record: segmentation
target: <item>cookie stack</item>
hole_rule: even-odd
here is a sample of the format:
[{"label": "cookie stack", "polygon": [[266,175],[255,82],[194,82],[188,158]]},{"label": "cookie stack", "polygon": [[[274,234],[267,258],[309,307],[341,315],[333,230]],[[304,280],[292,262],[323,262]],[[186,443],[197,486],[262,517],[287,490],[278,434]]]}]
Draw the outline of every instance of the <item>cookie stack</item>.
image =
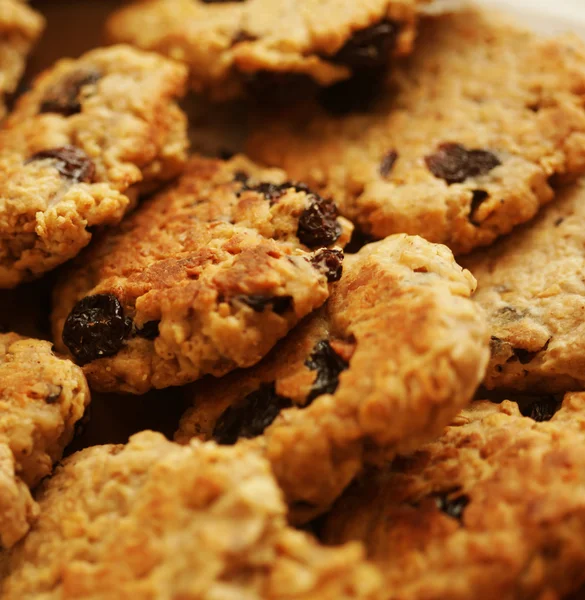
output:
[{"label": "cookie stack", "polygon": [[45,20],[21,0],[0,0],[0,101],[10,106],[0,124],[0,305],[8,312],[0,338],[0,590],[2,599],[287,600],[558,600],[585,596],[585,384],[585,136],[585,42],[569,34],[553,39],[539,37],[497,14],[468,5],[446,7],[430,0],[147,0],[125,4],[107,18],[106,45],[74,59],[63,58],[14,93]]}]

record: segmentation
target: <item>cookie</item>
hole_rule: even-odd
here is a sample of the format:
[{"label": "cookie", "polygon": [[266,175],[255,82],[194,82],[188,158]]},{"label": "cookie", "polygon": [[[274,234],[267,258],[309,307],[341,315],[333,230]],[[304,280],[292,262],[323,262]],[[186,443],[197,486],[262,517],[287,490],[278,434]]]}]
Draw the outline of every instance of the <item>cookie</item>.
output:
[{"label": "cookie", "polygon": [[33,488],[45,477],[50,474],[54,463],[61,458],[64,448],[72,439],[76,425],[82,418],[90,399],[88,388],[81,369],[69,361],[53,355],[50,342],[27,338],[11,333],[0,334],[0,542],[3,548],[9,548],[26,533],[38,514],[38,507],[31,496],[29,488]]},{"label": "cookie", "polygon": [[363,540],[371,559],[380,566],[386,578],[387,599],[413,600],[528,599],[562,598],[585,582],[585,460],[581,447],[585,440],[585,394],[566,394],[560,409],[546,398],[524,407],[522,415],[516,403],[508,401],[498,405],[483,401],[475,403],[446,428],[441,438],[407,457],[398,459],[390,469],[369,473],[349,489],[335,507],[324,526],[324,539],[335,544],[349,540]]},{"label": "cookie", "polygon": [[256,94],[272,93],[275,87],[284,84],[288,92],[312,82],[324,87],[345,79],[359,71],[383,68],[392,55],[408,54],[413,44],[418,0],[371,0],[351,3],[338,0],[302,0],[284,3],[271,0],[250,0],[231,2],[216,0],[150,0],[123,7],[110,18],[107,28],[111,40],[133,44],[144,49],[157,51],[186,63],[190,69],[192,86],[195,90],[209,92],[215,99],[228,99],[253,89]]},{"label": "cookie", "polygon": [[6,112],[4,102],[6,95],[14,93],[24,71],[27,56],[44,29],[44,20],[41,15],[31,9],[22,0],[0,0],[0,120]]},{"label": "cookie", "polygon": [[262,169],[240,156],[228,161],[193,157],[179,182],[148,201],[115,231],[106,233],[64,276],[55,293],[54,336],[59,349],[68,350],[83,367],[91,385],[97,390],[142,393],[153,387],[159,388],[191,382],[205,374],[222,375],[235,368],[257,363],[292,326],[326,301],[331,276],[328,259],[340,270],[343,252],[324,250],[328,246],[347,243],[352,225],[337,216],[336,204],[311,192],[304,184],[287,181],[283,171]]},{"label": "cookie", "polygon": [[186,157],[186,120],[174,100],[184,93],[186,74],[184,67],[154,54],[148,54],[127,47],[119,46],[89,52],[77,60],[62,60],[36,80],[31,91],[22,96],[0,133],[0,287],[12,287],[23,281],[34,278],[73,257],[90,242],[94,227],[116,224],[133,203],[138,193],[146,191],[175,176],[183,167]]},{"label": "cookie", "polygon": [[487,389],[533,391],[543,393],[585,389],[585,326],[582,321],[585,305],[585,237],[582,231],[582,223],[585,218],[585,180],[559,192],[558,199],[533,221],[485,251],[472,254],[464,261],[478,279],[478,290],[475,299],[487,313],[491,330],[491,357],[484,384]]},{"label": "cookie", "polygon": [[240,448],[224,448],[195,441],[184,447],[168,441],[160,433],[144,432],[133,436],[126,446],[95,446],[69,457],[39,492],[40,518],[31,533],[11,553],[1,596],[7,600],[88,598],[101,599],[195,599],[244,598],[252,600],[320,600],[381,599],[381,576],[363,560],[361,546],[352,543],[337,549],[325,548],[307,534],[288,527],[285,518],[286,508],[266,461],[251,451]]},{"label": "cookie", "polygon": [[303,522],[326,510],[366,462],[386,460],[398,452],[411,450],[438,433],[471,398],[482,377],[488,357],[488,337],[484,317],[470,299],[476,281],[455,263],[449,249],[418,238],[400,234],[364,247],[356,256],[347,256],[342,278],[334,287],[326,306],[300,326],[254,369],[234,373],[220,380],[208,380],[185,390],[194,403],[184,416],[174,439],[184,443],[194,436],[224,444],[243,443],[259,447],[267,457],[290,506],[292,520]]},{"label": "cookie", "polygon": [[[430,241],[444,243],[458,255],[491,241],[534,216],[541,206],[552,199],[551,178],[574,178],[585,171],[585,45],[574,36],[545,41],[487,14],[469,10],[424,21],[414,55],[392,71],[384,89],[368,110],[339,117],[322,111],[296,119],[292,116],[261,126],[248,142],[249,155],[265,163],[284,168],[294,177],[302,179],[324,195],[333,194],[342,212],[366,233],[378,239],[397,232],[421,235]],[[333,99],[341,102],[352,98],[348,92]]]}]

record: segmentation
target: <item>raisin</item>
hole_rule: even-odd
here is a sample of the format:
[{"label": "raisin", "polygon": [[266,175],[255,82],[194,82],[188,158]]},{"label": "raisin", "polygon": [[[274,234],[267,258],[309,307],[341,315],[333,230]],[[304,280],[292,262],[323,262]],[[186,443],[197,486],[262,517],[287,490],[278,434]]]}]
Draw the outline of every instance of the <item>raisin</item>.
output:
[{"label": "raisin", "polygon": [[560,403],[552,396],[548,396],[536,400],[528,404],[520,404],[520,410],[521,414],[526,417],[529,417],[538,422],[549,421],[554,415],[560,407]]},{"label": "raisin", "polygon": [[341,227],[337,220],[338,212],[336,205],[332,200],[323,198],[316,194],[312,194],[312,198],[310,206],[304,210],[300,217],[297,232],[297,236],[301,243],[312,249],[318,247],[327,246],[335,242],[341,234]]},{"label": "raisin", "polygon": [[398,153],[394,150],[390,150],[392,151],[387,152],[383,158],[380,165],[379,170],[381,177],[387,177],[390,173],[394,165],[398,158]]},{"label": "raisin", "polygon": [[331,394],[335,392],[338,386],[340,373],[348,368],[348,363],[343,360],[339,355],[337,355],[327,340],[323,340],[315,344],[311,355],[304,364],[311,370],[317,371],[317,375],[307,399],[307,405],[317,397],[323,394]]},{"label": "raisin", "polygon": [[368,69],[359,72],[349,79],[337,83],[322,90],[318,97],[319,104],[327,111],[334,116],[343,116],[351,112],[360,112],[364,113],[370,111],[383,90],[384,72],[378,69]]},{"label": "raisin", "polygon": [[85,364],[94,360],[114,355],[118,353],[130,331],[122,306],[116,297],[110,294],[99,294],[84,298],[75,305],[65,321],[62,337],[65,344],[79,363]]},{"label": "raisin", "polygon": [[215,425],[212,436],[214,440],[223,445],[233,445],[240,438],[253,438],[262,434],[265,430],[275,419],[281,410],[292,406],[291,401],[276,394],[274,382],[270,384],[264,384],[257,390],[247,395],[242,401],[227,408],[222,414]]},{"label": "raisin", "polygon": [[160,321],[156,320],[145,322],[142,328],[136,330],[136,336],[144,338],[148,340],[153,340],[159,336],[159,327]]},{"label": "raisin", "polygon": [[240,295],[233,297],[251,308],[256,312],[260,313],[264,311],[267,306],[271,304],[272,311],[277,314],[282,314],[291,308],[292,304],[292,296],[279,296],[271,297],[260,295]]},{"label": "raisin", "polygon": [[435,499],[438,508],[450,517],[461,521],[464,510],[469,503],[470,500],[468,496],[464,495],[460,495],[453,498],[449,498],[449,493],[437,495]]},{"label": "raisin", "polygon": [[39,160],[53,159],[55,161],[54,165],[60,175],[77,183],[82,182],[90,183],[93,179],[95,174],[95,165],[81,149],[71,145],[50,149],[38,152],[30,157],[25,164]]},{"label": "raisin", "polygon": [[481,205],[489,196],[487,192],[483,190],[473,190],[472,194],[472,198],[468,220],[474,225],[478,227],[480,223],[475,220],[475,216],[477,211]]},{"label": "raisin", "polygon": [[344,255],[342,251],[336,250],[323,249],[316,253],[311,260],[312,265],[326,276],[328,282],[335,282],[341,279],[343,268],[343,261]]},{"label": "raisin", "polygon": [[59,399],[62,393],[63,387],[59,385],[50,384],[50,390],[48,394],[45,399],[46,404],[52,404],[56,403]]},{"label": "raisin", "polygon": [[65,116],[70,116],[81,112],[81,104],[79,96],[82,88],[87,85],[95,84],[102,76],[98,70],[89,68],[73,72],[58,83],[48,89],[40,105],[39,113],[56,113]]},{"label": "raisin", "polygon": [[475,149],[470,150],[461,144],[455,143],[444,143],[439,146],[436,153],[425,157],[425,162],[428,168],[435,177],[445,180],[448,184],[461,183],[468,178],[487,174],[493,169],[501,164],[500,160],[490,151]]},{"label": "raisin", "polygon": [[331,59],[334,62],[342,64],[352,69],[367,69],[384,66],[388,63],[391,53],[395,46],[400,27],[395,21],[385,20],[370,27],[356,31],[344,45]]}]

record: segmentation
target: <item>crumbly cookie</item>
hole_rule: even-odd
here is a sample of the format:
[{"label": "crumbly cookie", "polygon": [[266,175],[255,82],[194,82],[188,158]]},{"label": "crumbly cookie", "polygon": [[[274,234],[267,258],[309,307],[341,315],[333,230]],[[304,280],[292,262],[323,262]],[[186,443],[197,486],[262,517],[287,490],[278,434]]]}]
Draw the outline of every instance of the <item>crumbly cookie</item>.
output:
[{"label": "crumbly cookie", "polygon": [[412,58],[391,73],[384,92],[367,113],[336,117],[322,112],[301,119],[285,118],[263,126],[250,140],[247,148],[252,157],[287,170],[292,176],[302,179],[325,195],[333,194],[343,214],[376,239],[398,232],[421,235],[430,241],[444,243],[458,254],[487,243],[535,215],[541,205],[552,199],[551,176],[574,178],[585,171],[585,45],[574,36],[545,41],[482,12],[465,11],[428,20],[422,24],[420,38]]},{"label": "crumbly cookie", "polygon": [[305,185],[287,181],[283,171],[262,169],[240,156],[228,161],[193,157],[180,181],[145,203],[114,232],[108,232],[81,257],[71,272],[65,274],[55,293],[54,336],[60,349],[67,347],[84,369],[92,386],[99,390],[143,393],[152,387],[159,388],[187,383],[209,373],[218,377],[237,367],[250,366],[259,361],[292,326],[323,303],[328,295],[328,285],[341,265],[343,253],[323,248],[348,242],[352,226],[343,219],[338,219],[335,204],[312,193]]},{"label": "crumbly cookie", "polygon": [[326,510],[366,462],[386,460],[399,451],[409,451],[440,432],[442,427],[469,401],[482,378],[489,353],[487,329],[482,313],[470,299],[476,281],[456,264],[449,249],[418,238],[400,234],[364,247],[356,256],[347,256],[342,278],[333,288],[327,306],[292,333],[258,367],[217,380],[208,380],[185,391],[195,404],[183,417],[175,440],[184,442],[195,436],[233,445],[239,438],[252,438],[248,443],[263,449],[291,508],[291,518],[300,523]]},{"label": "crumbly cookie", "polygon": [[67,459],[51,479],[44,483],[37,497],[42,512],[33,530],[12,552],[7,561],[8,576],[2,587],[4,600],[87,598],[115,600],[129,599],[208,600],[235,598],[254,600],[340,600],[381,598],[381,578],[377,570],[363,560],[363,549],[355,543],[337,549],[325,548],[305,533],[289,528],[284,517],[286,509],[267,462],[251,451],[240,448],[225,448],[194,441],[187,447],[174,444],[155,432],[143,432],[132,437],[126,446],[97,446],[82,451]]},{"label": "crumbly cookie", "polygon": [[4,100],[6,95],[14,92],[24,71],[26,58],[35,43],[43,31],[45,23],[41,15],[31,9],[21,0],[0,0],[0,120],[4,116],[5,112]]},{"label": "crumbly cookie", "polygon": [[13,333],[0,334],[0,544],[5,548],[10,547],[24,535],[38,514],[38,508],[29,491],[51,472],[53,463],[60,459],[65,447],[73,437],[75,425],[83,416],[90,399],[88,388],[81,369],[69,361],[53,355],[50,342],[25,338]]},{"label": "crumbly cookie", "polygon": [[348,490],[334,508],[324,527],[324,538],[329,544],[349,540],[363,540],[371,559],[381,567],[386,579],[387,599],[414,600],[493,600],[533,600],[558,599],[577,589],[585,580],[585,457],[581,449],[585,440],[585,394],[566,394],[559,411],[546,399],[527,408],[523,418],[515,402],[505,401],[500,405],[480,401],[461,413],[440,439],[427,445],[408,457],[398,459],[390,470],[368,473]]},{"label": "crumbly cookie", "polygon": [[297,0],[283,3],[270,0],[249,0],[230,2],[219,0],[152,0],[145,2],[137,2],[121,9],[110,18],[107,29],[112,40],[134,44],[144,49],[157,51],[186,63],[190,67],[192,85],[198,91],[208,91],[216,98],[223,99],[239,95],[248,87],[271,87],[287,80],[293,90],[296,85],[311,81],[324,86],[346,79],[356,72],[384,67],[391,56],[409,53],[413,44],[418,0],[370,0],[359,2],[349,2],[341,0]]},{"label": "crumbly cookie", "polygon": [[77,60],[62,60],[36,80],[31,91],[23,95],[0,131],[0,287],[10,287],[39,275],[75,256],[92,239],[91,227],[119,222],[137,194],[175,176],[185,164],[187,142],[185,117],[174,100],[184,93],[186,72],[183,66],[156,55],[118,46],[89,52]]},{"label": "crumbly cookie", "polygon": [[585,180],[561,191],[554,204],[547,207],[537,219],[487,250],[472,255],[464,262],[478,279],[478,290],[475,299],[487,312],[491,330],[491,358],[484,383],[487,389],[502,389],[543,392],[562,392],[568,390],[583,390],[585,383],[585,327],[583,320],[585,305],[585,236],[582,232],[582,224],[585,217]]}]

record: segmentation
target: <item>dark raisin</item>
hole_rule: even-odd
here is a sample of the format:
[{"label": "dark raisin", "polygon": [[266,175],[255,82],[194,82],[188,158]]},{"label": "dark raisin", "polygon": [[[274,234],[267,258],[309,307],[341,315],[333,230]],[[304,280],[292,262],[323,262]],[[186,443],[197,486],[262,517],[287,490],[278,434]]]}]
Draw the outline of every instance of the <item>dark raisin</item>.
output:
[{"label": "dark raisin", "polygon": [[56,113],[66,116],[70,116],[81,112],[81,104],[79,96],[82,88],[87,85],[95,84],[102,76],[98,70],[94,69],[83,69],[70,74],[59,82],[48,89],[40,105],[39,113]]},{"label": "dark raisin", "polygon": [[297,231],[297,235],[301,243],[312,249],[318,247],[327,246],[335,242],[341,234],[341,226],[337,220],[338,212],[336,205],[332,200],[323,198],[313,193],[310,206],[304,210],[300,217]]},{"label": "dark raisin", "polygon": [[63,390],[62,386],[58,385],[50,384],[50,390],[48,394],[45,399],[46,404],[52,404],[56,403],[59,399]]},{"label": "dark raisin", "polygon": [[95,165],[83,150],[71,145],[50,149],[38,152],[30,157],[25,164],[36,161],[50,159],[54,160],[54,166],[60,175],[75,182],[84,182],[88,183],[93,180],[95,173]]},{"label": "dark raisin", "polygon": [[342,64],[356,70],[381,67],[386,65],[395,46],[400,27],[395,21],[385,20],[370,27],[354,32],[352,36],[337,53],[329,58],[334,62]]},{"label": "dark raisin", "polygon": [[223,445],[233,445],[240,438],[253,438],[262,434],[265,430],[275,419],[281,410],[292,406],[291,401],[276,394],[274,383],[270,384],[264,384],[257,390],[247,395],[242,401],[227,408],[220,417],[215,425],[212,436],[214,440]]},{"label": "dark raisin", "polygon": [[156,320],[145,322],[142,328],[136,330],[136,336],[144,338],[148,340],[153,340],[159,336],[159,327],[160,321]]},{"label": "dark raisin", "polygon": [[387,177],[390,173],[394,165],[398,158],[398,153],[394,150],[390,150],[392,151],[387,152],[383,158],[379,167],[379,171],[382,177]]},{"label": "dark raisin", "polygon": [[472,199],[468,218],[471,223],[476,226],[479,226],[480,223],[475,220],[475,216],[477,211],[481,205],[489,196],[487,192],[483,190],[472,190]]},{"label": "dark raisin", "polygon": [[462,519],[463,512],[470,500],[468,496],[464,495],[460,495],[452,498],[449,497],[449,493],[437,495],[435,499],[438,508],[450,517],[458,520]]},{"label": "dark raisin", "polygon": [[340,373],[348,368],[348,363],[343,360],[333,349],[328,340],[322,340],[315,345],[311,355],[304,364],[310,369],[317,371],[317,375],[307,399],[307,405],[317,397],[323,394],[330,394],[334,393],[338,386]]},{"label": "dark raisin", "polygon": [[384,85],[384,71],[377,69],[369,69],[359,72],[348,80],[344,80],[322,90],[318,97],[319,104],[327,111],[335,116],[343,116],[351,112],[367,112],[371,110],[375,102],[381,95]]},{"label": "dark raisin", "polygon": [[444,143],[439,146],[436,153],[425,157],[425,162],[428,168],[435,177],[445,180],[448,184],[461,183],[470,177],[474,177],[486,174],[501,164],[500,160],[490,151],[474,149],[470,150],[461,144],[455,143]]},{"label": "dark raisin", "polygon": [[326,276],[328,282],[335,282],[341,279],[343,268],[343,261],[344,255],[342,251],[336,250],[323,249],[316,253],[311,260],[312,265]]},{"label": "dark raisin", "polygon": [[113,356],[122,348],[124,341],[130,332],[123,308],[118,299],[110,294],[99,294],[84,298],[75,305],[65,321],[63,332],[63,341],[79,363],[84,364],[103,357]]},{"label": "dark raisin", "polygon": [[526,417],[529,417],[538,422],[549,421],[554,415],[560,407],[560,403],[552,396],[544,397],[527,404],[521,404],[520,407],[521,414]]},{"label": "dark raisin", "polygon": [[245,304],[251,308],[256,312],[260,313],[264,311],[266,307],[270,305],[273,312],[280,315],[290,309],[292,305],[292,297],[290,296],[271,297],[260,295],[240,295],[233,298]]}]

